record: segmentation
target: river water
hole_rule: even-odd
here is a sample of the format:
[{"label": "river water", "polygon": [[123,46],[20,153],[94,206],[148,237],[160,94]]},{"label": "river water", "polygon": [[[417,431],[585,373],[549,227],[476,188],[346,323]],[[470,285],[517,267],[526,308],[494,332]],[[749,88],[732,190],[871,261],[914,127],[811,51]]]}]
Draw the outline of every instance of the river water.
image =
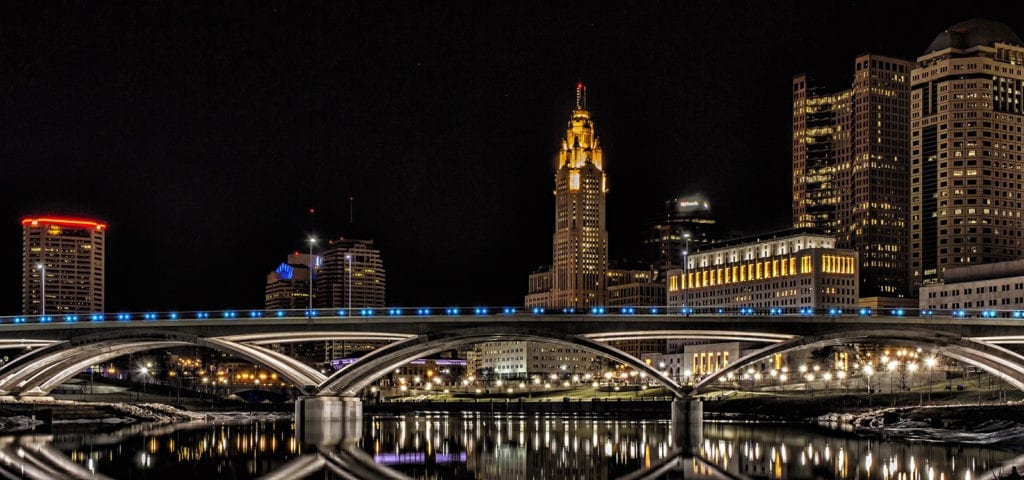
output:
[{"label": "river water", "polygon": [[[0,465],[16,476],[31,476],[32,468],[121,479],[241,479],[344,478],[347,459],[362,458],[376,468],[387,468],[418,479],[600,479],[625,477],[643,469],[661,469],[657,475],[643,478],[724,478],[719,470],[737,478],[804,479],[988,480],[1009,472],[1010,465],[1024,465],[1024,449],[917,443],[860,438],[850,434],[801,425],[706,422],[696,458],[676,455],[668,420],[636,420],[551,416],[494,416],[465,413],[424,416],[371,416],[364,423],[362,439],[352,446],[353,455],[341,455],[343,447],[301,445],[296,439],[292,423],[287,421],[222,421],[164,425],[103,426],[91,425],[55,425],[51,434],[29,433],[0,437]],[[378,479],[385,471],[363,475]]]}]

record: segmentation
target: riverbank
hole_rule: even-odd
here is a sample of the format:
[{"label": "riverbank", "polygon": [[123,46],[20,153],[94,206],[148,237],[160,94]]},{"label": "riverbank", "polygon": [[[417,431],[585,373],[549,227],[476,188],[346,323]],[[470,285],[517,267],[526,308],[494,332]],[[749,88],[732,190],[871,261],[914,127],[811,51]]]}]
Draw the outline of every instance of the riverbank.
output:
[{"label": "riverbank", "polygon": [[907,404],[906,399],[883,398],[870,403],[861,396],[835,395],[820,397],[765,397],[739,398],[704,402],[705,419],[766,422],[803,423],[862,436],[884,439],[897,439],[915,442],[999,445],[1009,448],[1024,448],[1024,402],[1017,400],[986,404],[960,402],[958,397],[944,398],[934,405]]},{"label": "riverbank", "polygon": [[86,402],[62,400],[43,402],[0,403],[0,433],[4,433],[43,428],[65,424],[95,424],[116,425],[138,423],[168,423],[198,421],[229,421],[247,419],[267,419],[271,420],[292,418],[291,409],[285,412],[263,411],[256,409],[232,408],[201,410],[184,409],[161,403]]},{"label": "riverbank", "polygon": [[424,412],[474,412],[494,414],[542,414],[565,415],[599,415],[614,418],[635,418],[640,417],[653,419],[670,418],[672,400],[668,397],[627,399],[619,398],[599,398],[587,399],[563,397],[562,399],[551,399],[529,400],[521,398],[508,398],[423,400],[414,402],[400,402],[364,403],[363,408],[364,413],[373,414],[394,414]]},{"label": "riverbank", "polygon": [[1001,445],[1010,448],[1024,448],[1024,404],[1017,402],[1004,405],[956,405],[901,407],[891,407],[856,413],[837,413],[817,417],[818,424],[863,435],[871,435],[886,439],[898,439],[916,442],[941,443],[956,443],[986,445]]},{"label": "riverbank", "polygon": [[[911,405],[912,400],[920,400],[917,395],[867,398],[862,395],[722,395],[714,396],[704,402],[705,419],[714,420],[809,424],[862,436],[923,442],[939,442],[1024,447],[1024,402],[1016,400],[984,405],[959,402],[964,399],[954,395],[934,399],[942,405]],[[292,404],[267,405],[236,403],[212,404],[205,402],[170,405],[162,402],[93,402],[58,399],[44,402],[0,403],[0,433],[44,427],[48,425],[82,423],[121,424],[140,422],[164,423],[201,420],[234,420],[248,418],[289,419],[294,408]],[[617,418],[668,419],[671,411],[671,397],[659,396],[624,398],[584,398],[563,396],[559,398],[447,398],[410,401],[364,402],[365,414],[402,415],[441,412],[475,412],[483,414],[557,415],[578,415]]]}]

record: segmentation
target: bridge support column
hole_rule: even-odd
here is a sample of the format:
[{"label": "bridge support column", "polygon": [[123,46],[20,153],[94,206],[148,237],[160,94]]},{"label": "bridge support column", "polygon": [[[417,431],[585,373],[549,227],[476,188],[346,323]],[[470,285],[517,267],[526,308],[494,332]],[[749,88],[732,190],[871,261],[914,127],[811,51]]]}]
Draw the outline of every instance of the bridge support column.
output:
[{"label": "bridge support column", "polygon": [[296,435],[300,442],[307,445],[328,446],[352,446],[361,439],[363,418],[361,400],[356,397],[324,396],[304,396],[297,400],[295,406],[295,415]]},{"label": "bridge support column", "polygon": [[671,419],[674,445],[687,452],[696,453],[700,448],[703,438],[703,406],[700,400],[693,398],[677,398],[672,402]]}]

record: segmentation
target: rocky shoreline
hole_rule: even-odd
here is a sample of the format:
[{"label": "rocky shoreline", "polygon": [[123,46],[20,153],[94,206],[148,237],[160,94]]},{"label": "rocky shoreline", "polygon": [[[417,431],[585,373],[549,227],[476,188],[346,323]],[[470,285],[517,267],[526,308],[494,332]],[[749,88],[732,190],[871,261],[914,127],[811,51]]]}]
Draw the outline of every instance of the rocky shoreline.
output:
[{"label": "rocky shoreline", "polygon": [[1024,404],[1015,402],[1002,405],[950,405],[883,408],[850,413],[831,413],[813,418],[819,425],[863,435],[875,436],[879,438],[931,443],[956,443],[986,445],[1001,445],[1009,447],[1024,447]]}]

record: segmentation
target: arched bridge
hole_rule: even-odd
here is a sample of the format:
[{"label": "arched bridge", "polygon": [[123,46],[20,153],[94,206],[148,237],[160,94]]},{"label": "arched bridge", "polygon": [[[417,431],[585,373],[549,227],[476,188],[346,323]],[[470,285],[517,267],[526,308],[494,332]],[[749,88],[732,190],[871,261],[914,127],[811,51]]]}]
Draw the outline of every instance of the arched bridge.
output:
[{"label": "arched bridge", "polygon": [[[377,378],[410,361],[465,344],[502,340],[542,341],[585,348],[649,374],[681,398],[694,393],[694,388],[681,386],[638,359],[608,345],[607,341],[652,338],[691,338],[761,342],[769,346],[730,365],[720,376],[751,362],[793,349],[835,344],[865,342],[877,343],[894,342],[924,346],[946,356],[974,364],[1024,390],[1024,357],[1001,345],[1024,342],[1024,311],[943,312],[890,310],[845,312],[835,309],[819,311],[770,309],[762,312],[750,309],[695,311],[690,309],[671,311],[657,307],[596,308],[586,312],[476,308],[434,308],[334,311],[329,313],[308,311],[242,311],[116,314],[76,316],[0,317],[0,348],[31,346],[36,348],[0,368],[0,396],[15,397],[43,396],[88,366],[133,352],[193,345],[215,349],[269,367],[310,395],[352,397]],[[304,342],[328,339],[378,339],[392,342],[327,377],[311,367],[265,347],[270,343]],[[694,387],[698,393],[717,377],[710,377]]]}]

